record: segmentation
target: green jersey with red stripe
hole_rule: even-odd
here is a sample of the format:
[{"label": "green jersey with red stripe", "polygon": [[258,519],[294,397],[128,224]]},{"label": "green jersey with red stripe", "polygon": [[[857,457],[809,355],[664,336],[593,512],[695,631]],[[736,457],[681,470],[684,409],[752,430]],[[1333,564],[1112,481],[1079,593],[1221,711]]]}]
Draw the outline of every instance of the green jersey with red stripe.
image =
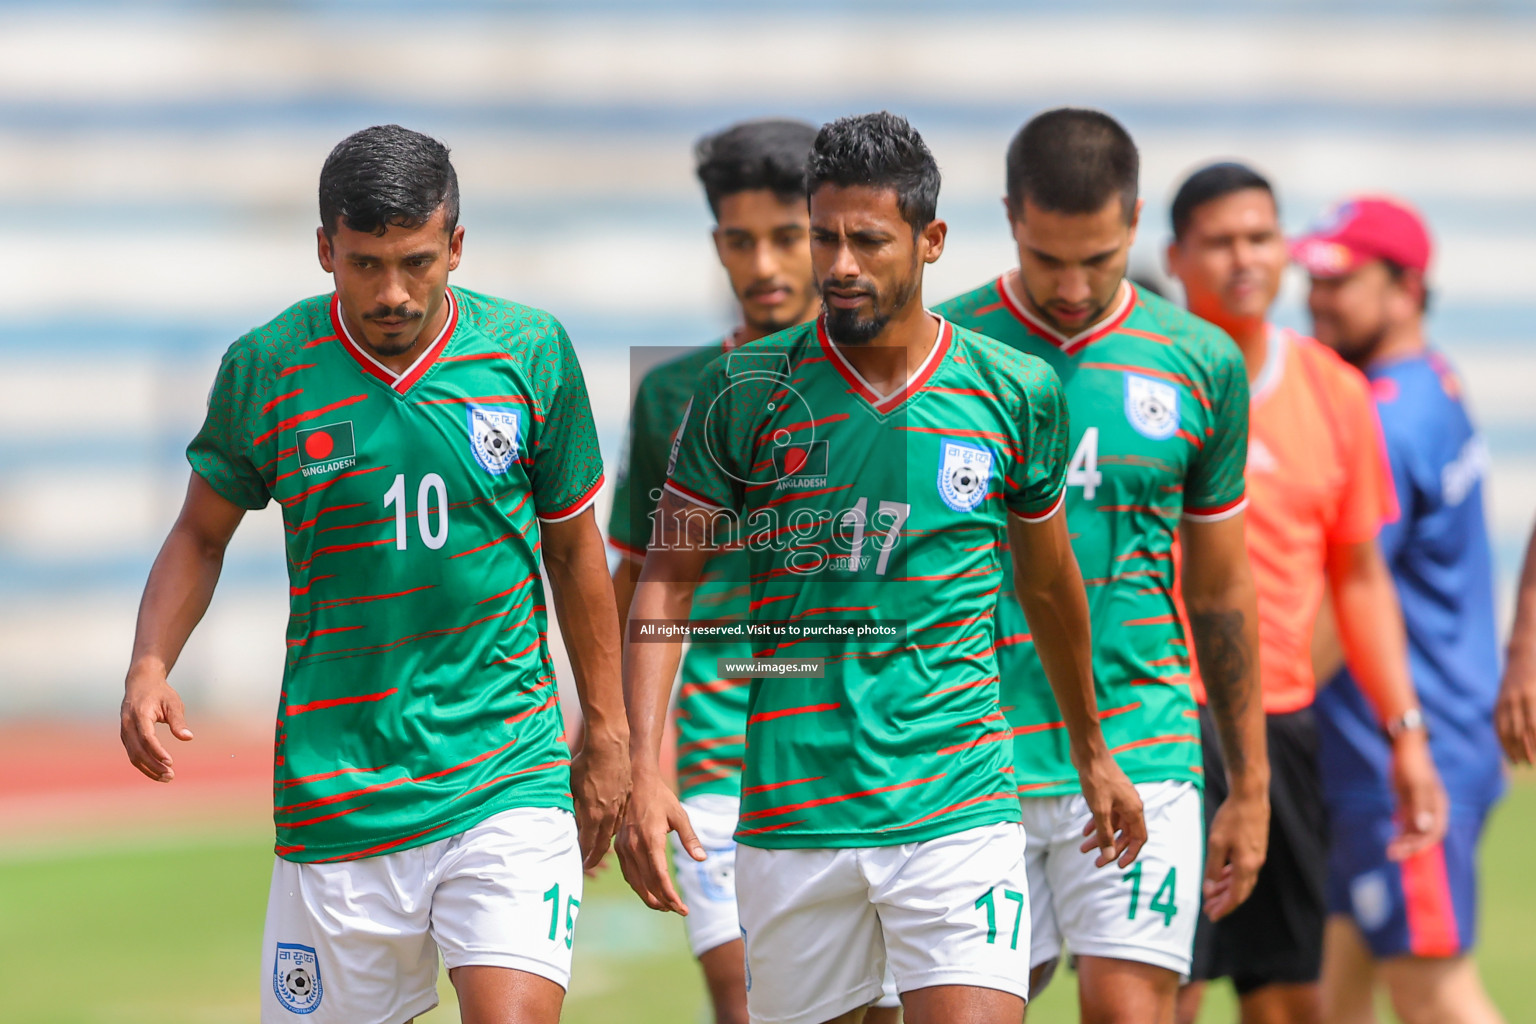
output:
[{"label": "green jersey with red stripe", "polygon": [[[633,405],[625,454],[618,471],[609,526],[609,543],[621,556],[641,562],[651,535],[652,515],[665,482],[668,455],[683,414],[705,367],[731,347],[725,340],[699,348],[655,367],[642,378]],[[678,788],[683,798],[706,794],[739,796],[749,679],[720,677],[719,659],[751,657],[751,644],[729,641],[691,644],[683,659],[676,707]],[[708,561],[694,594],[691,617],[711,621],[743,621],[748,607],[747,568],[744,551],[727,550]]]},{"label": "green jersey with red stripe", "polygon": [[[1049,362],[1063,379],[1072,427],[1066,510],[1091,609],[1097,698],[1107,742],[1132,782],[1202,781],[1198,719],[1188,680],[1191,652],[1176,610],[1174,548],[1179,519],[1212,521],[1237,514],[1244,506],[1249,394],[1245,365],[1235,344],[1220,329],[1125,281],[1111,315],[1075,338],[1064,338],[1029,312],[1009,275],[939,306],[945,316]],[[1057,795],[1080,790],[1062,719],[1010,584],[1002,589],[998,612],[1003,699],[1014,734],[1019,790],[1022,795]]]},{"label": "green jersey with red stripe", "polygon": [[[727,353],[705,370],[674,447],[667,488],[742,533],[750,571],[751,627],[778,631],[753,644],[757,657],[821,659],[821,678],[757,677],[750,684],[739,842],[771,848],[866,847],[913,842],[1019,818],[1006,726],[999,706],[993,620],[1004,555],[1006,515],[1046,518],[1060,506],[1065,469],[1066,413],[1060,382],[1044,362],[940,320],[936,345],[901,389],[885,396],[874,391],[817,324],[802,325]],[[900,359],[905,350],[870,350]]]},{"label": "green jersey with red stripe", "polygon": [[603,469],[583,376],[564,328],[543,311],[450,287],[446,325],[412,367],[397,376],[349,336],[333,296],[307,299],[237,341],[226,353],[210,396],[206,422],[187,450],[192,467],[216,492],[245,509],[281,505],[291,592],[286,658],[276,732],[274,800],[278,855],[298,862],[352,859],[424,844],[463,831],[490,815],[515,806],[571,808],[568,753],[546,637],[546,606],[539,567],[539,522],[569,519],[589,507],[601,483]]}]

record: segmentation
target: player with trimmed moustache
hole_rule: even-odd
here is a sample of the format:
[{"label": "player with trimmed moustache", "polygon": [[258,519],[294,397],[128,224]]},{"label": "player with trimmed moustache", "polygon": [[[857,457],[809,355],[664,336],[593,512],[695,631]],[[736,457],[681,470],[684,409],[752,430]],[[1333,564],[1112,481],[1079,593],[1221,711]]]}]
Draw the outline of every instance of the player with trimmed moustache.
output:
[{"label": "player with trimmed moustache", "polygon": [[[1125,128],[1100,111],[1064,108],[1042,113],[1023,126],[1007,149],[1005,208],[1018,251],[1018,267],[938,308],[943,315],[1050,363],[1063,379],[1073,427],[1065,514],[1087,585],[1095,637],[1094,674],[1107,742],[1146,806],[1148,842],[1131,868],[1101,869],[1077,847],[1089,817],[1060,728],[1060,712],[1043,684],[1042,634],[1029,628],[1006,587],[999,598],[999,661],[1005,710],[1014,734],[1017,787],[1030,844],[1027,856],[1034,925],[1031,990],[1047,985],[1064,948],[1076,961],[1081,1019],[1091,1022],[1170,1021],[1181,977],[1189,972],[1195,922],[1202,902],[1218,918],[1244,902],[1264,858],[1268,811],[1267,766],[1257,678],[1255,594],[1243,542],[1249,389],[1240,354],[1226,335],[1125,278],[1139,219],[1138,152]],[[1208,672],[1211,701],[1233,785],[1203,842],[1200,729],[1190,688],[1191,638]],[[1183,536],[1183,592],[1191,614],[1187,631],[1177,613],[1175,551]]]},{"label": "player with trimmed moustache", "polygon": [[[1037,633],[1093,819],[1085,847],[1128,869],[1145,839],[1139,798],[1105,745],[1094,696],[1087,605],[1061,510],[1068,424],[1060,382],[1046,364],[932,315],[922,302],[922,268],[942,254],[947,225],[936,217],[939,170],[922,139],[903,118],[883,113],[840,119],[821,128],[812,151],[808,183],[812,260],[826,310],[822,318],[727,353],[706,369],[677,439],[657,525],[632,606],[625,665],[636,783],[617,844],[627,880],[653,909],[685,910],[666,872],[666,835],[674,830],[694,858],[704,857],[686,811],[662,782],[656,757],[679,644],[637,642],[636,624],[684,618],[719,521],[741,524],[750,562],[754,624],[796,626],[756,644],[756,656],[804,659],[804,676],[778,678],[771,662],[751,684],[736,877],[752,1020],[791,1024],[856,1021],[879,990],[888,962],[911,1024],[1021,1022],[1027,990],[1030,923],[1025,855],[1007,726],[999,704],[993,619],[1007,541],[1022,607]],[[903,634],[857,645],[816,638],[805,630],[874,620]]]},{"label": "player with trimmed moustache", "polygon": [[[339,142],[320,171],[318,255],[335,291],[302,301],[231,345],[215,378],[205,422],[187,450],[192,469],[186,500],[145,586],[121,714],[122,740],[132,763],[149,778],[170,783],[176,772],[155,725],[191,741],[183,704],[167,677],[215,591],[225,548],[247,511],[280,504],[289,572],[290,617],[276,733],[274,811],[277,839],[264,938],[263,1023],[400,1024],[436,1006],[439,955],[447,966],[466,1024],[558,1021],[569,975],[584,872],[605,854],[628,789],[628,750],[613,592],[593,508],[603,471],[584,379],[566,331],[548,312],[448,285],[463,251],[457,176],[443,144],[417,132],[389,125],[365,129]],[[567,644],[587,730],[582,751],[570,756],[546,634],[551,598]]]},{"label": "player with trimmed moustache", "polygon": [[[1309,303],[1316,338],[1366,375],[1375,399],[1401,514],[1383,527],[1377,541],[1394,580],[1406,628],[1408,661],[1431,751],[1450,800],[1445,838],[1400,860],[1388,855],[1393,823],[1390,741],[1335,644],[1315,645],[1326,685],[1317,698],[1320,761],[1331,826],[1327,926],[1322,981],[1323,1014],[1331,1024],[1374,1024],[1377,983],[1386,988],[1398,1017],[1407,1024],[1502,1024],[1472,959],[1477,909],[1477,848],[1487,816],[1503,791],[1504,779],[1494,718],[1499,682],[1492,559],[1482,485],[1488,452],[1466,409],[1464,390],[1447,357],[1430,347],[1424,331],[1432,241],[1419,213],[1394,198],[1361,196],[1335,206],[1318,229],[1292,244],[1292,256],[1311,276]],[[1332,636],[1324,620],[1318,635]]]},{"label": "player with trimmed moustache", "polygon": [[[1170,269],[1183,285],[1189,310],[1227,331],[1240,348],[1252,388],[1247,472],[1250,496],[1247,545],[1257,584],[1260,621],[1258,657],[1271,767],[1269,853],[1249,901],[1224,920],[1201,920],[1193,976],[1198,982],[1229,976],[1237,990],[1244,1024],[1320,1021],[1319,979],[1326,908],[1327,818],[1317,756],[1316,681],[1310,647],[1325,591],[1332,601],[1346,658],[1380,726],[1391,736],[1388,773],[1400,823],[1385,843],[1392,858],[1406,858],[1433,846],[1445,832],[1446,799],[1422,729],[1422,717],[1408,670],[1402,618],[1388,568],[1377,543],[1378,533],[1397,513],[1391,476],[1383,456],[1381,431],[1365,377],[1317,341],[1274,326],[1267,319],[1288,259],[1273,189],[1263,176],[1241,164],[1220,163],[1197,170],[1181,186],[1172,203],[1173,240],[1166,251]],[[1207,716],[1204,728],[1208,793],[1224,791],[1216,724]],[[1195,1020],[1203,987],[1193,983],[1181,998],[1180,1021]]]},{"label": "player with trimmed moustache", "polygon": [[[812,275],[805,184],[806,163],[817,129],[798,120],[766,119],[740,123],[701,139],[695,148],[696,172],[716,222],[712,238],[739,308],[740,324],[724,338],[671,359],[648,371],[637,388],[609,524],[609,543],[621,557],[613,576],[621,621],[626,620],[666,476],[667,454],[702,370],[719,355],[820,314],[820,298]],[[751,644],[739,640],[691,644],[683,658],[674,716],[678,791],[707,856],[703,863],[693,861],[674,838],[672,854],[679,888],[690,909],[686,921],[690,946],[703,972],[717,1024],[747,1024],[746,977],[734,887],[735,831],[739,811],[749,678],[719,678],[719,660],[751,655]],[[749,605],[744,551],[727,549],[704,566],[690,616],[713,621],[741,621]],[[893,988],[867,1013],[866,1024],[894,1021],[900,1010]]]}]

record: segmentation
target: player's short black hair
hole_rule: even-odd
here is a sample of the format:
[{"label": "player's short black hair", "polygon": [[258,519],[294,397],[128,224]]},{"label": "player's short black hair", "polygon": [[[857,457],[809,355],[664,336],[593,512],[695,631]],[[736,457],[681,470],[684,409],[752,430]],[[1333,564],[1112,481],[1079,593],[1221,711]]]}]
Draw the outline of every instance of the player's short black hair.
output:
[{"label": "player's short black hair", "polygon": [[381,235],[391,226],[417,227],[429,220],[439,207],[445,208],[445,225],[451,234],[459,218],[459,186],[447,147],[432,137],[392,124],[365,128],[345,138],[331,151],[322,168],[319,186],[319,203],[322,225],[328,236],[333,236],[342,219],[351,230]]},{"label": "player's short black hair", "polygon": [[1026,123],[1013,138],[1005,155],[1007,193],[1014,216],[1021,216],[1025,200],[1046,211],[1072,215],[1096,213],[1118,194],[1128,223],[1134,214],[1138,194],[1139,154],[1130,134],[1113,118],[1098,110],[1064,107],[1043,112]]},{"label": "player's short black hair", "polygon": [[808,173],[807,196],[826,184],[842,187],[862,186],[895,190],[898,208],[916,235],[936,218],[941,178],[938,165],[919,133],[901,116],[884,111],[841,118],[822,126],[815,139]]},{"label": "player's short black hair", "polygon": [[695,146],[696,173],[703,187],[712,212],[718,219],[721,200],[737,193],[756,190],[769,190],[785,203],[803,198],[805,191],[807,161],[817,131],[811,124],[791,119],[763,119],[740,123],[700,139]]},{"label": "player's short black hair", "polygon": [[1173,234],[1176,241],[1182,241],[1196,209],[1205,204],[1230,194],[1251,189],[1262,190],[1275,199],[1274,189],[1268,179],[1250,167],[1241,163],[1228,161],[1211,164],[1196,171],[1186,179],[1175,194],[1170,211]]}]

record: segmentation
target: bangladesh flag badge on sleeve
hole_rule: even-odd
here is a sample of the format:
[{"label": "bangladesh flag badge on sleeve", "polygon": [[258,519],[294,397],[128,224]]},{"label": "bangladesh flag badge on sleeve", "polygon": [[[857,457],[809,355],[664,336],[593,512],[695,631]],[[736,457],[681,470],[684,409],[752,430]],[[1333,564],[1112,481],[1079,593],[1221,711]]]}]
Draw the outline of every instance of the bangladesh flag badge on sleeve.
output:
[{"label": "bangladesh flag badge on sleeve", "polygon": [[303,475],[307,477],[351,467],[356,464],[356,447],[352,420],[296,430],[297,456]]}]

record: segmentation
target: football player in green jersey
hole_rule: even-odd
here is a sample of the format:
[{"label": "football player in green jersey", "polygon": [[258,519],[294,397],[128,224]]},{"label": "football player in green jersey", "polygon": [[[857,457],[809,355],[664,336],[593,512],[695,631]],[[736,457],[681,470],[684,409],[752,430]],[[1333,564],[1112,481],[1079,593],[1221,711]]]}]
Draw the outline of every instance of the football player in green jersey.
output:
[{"label": "football player in green jersey", "polygon": [[[826,315],[721,356],[704,373],[679,433],[626,637],[626,694],[635,740],[633,792],[618,846],[626,877],[650,907],[687,913],[665,870],[666,835],[675,830],[692,857],[705,856],[686,811],[660,780],[657,748],[679,644],[644,642],[643,625],[686,617],[695,583],[713,550],[712,520],[745,539],[752,603],[757,668],[750,688],[736,875],[751,1017],[788,1024],[856,1020],[878,995],[887,963],[911,1023],[1022,1021],[1030,945],[1027,883],[1011,752],[998,698],[993,617],[1005,543],[1011,539],[1021,603],[1037,630],[1094,819],[1082,847],[1129,868],[1144,838],[1140,801],[1103,740],[1093,693],[1086,599],[1061,516],[1067,422],[1060,382],[1045,363],[942,320],[922,306],[922,271],[942,254],[947,225],[936,218],[939,170],[924,142],[904,119],[882,112],[833,122],[818,132],[808,175],[812,257]],[[831,639],[841,631],[864,630],[864,642]],[[806,675],[778,675],[798,663]]]},{"label": "football player in green jersey", "polygon": [[[160,721],[180,740],[191,740],[181,699],[166,678],[212,596],[226,545],[246,512],[276,499],[282,510],[291,591],[287,654],[277,718],[274,797],[278,839],[265,930],[262,1020],[397,1024],[435,1006],[439,952],[449,969],[466,1022],[557,1021],[568,978],[584,868],[604,854],[628,788],[627,725],[622,708],[616,611],[592,506],[603,472],[583,376],[563,327],[545,312],[447,285],[462,252],[457,178],[443,145],[393,124],[357,132],[334,148],[320,175],[319,261],[335,280],[335,293],[305,300],[231,345],[216,377],[205,423],[187,451],[193,470],[184,507],[153,567],[144,594],[122,710],[122,739],[132,762],[151,779],[173,780],[173,760],[155,733]],[[588,728],[583,750],[570,758],[546,636],[548,615],[540,568],[547,570]]]},{"label": "football player in green jersey", "polygon": [[[1072,421],[1065,515],[1085,580],[1095,637],[1094,672],[1106,741],[1145,803],[1148,843],[1129,871],[1100,871],[1076,849],[1088,817],[1043,668],[1040,630],[1029,631],[1007,587],[1000,596],[998,642],[1004,709],[1014,733],[1018,788],[1030,841],[1028,873],[1035,926],[1031,968],[1035,988],[1047,983],[1064,945],[1076,959],[1083,1020],[1097,1022],[1172,1020],[1180,975],[1188,974],[1205,864],[1204,901],[1213,916],[1222,916],[1246,898],[1265,855],[1268,815],[1265,740],[1256,673],[1256,595],[1243,541],[1248,390],[1241,354],[1223,333],[1124,279],[1140,211],[1137,148],[1120,124],[1096,110],[1060,109],[1040,114],[1021,129],[1008,149],[1006,209],[1019,252],[1019,268],[938,308],[948,318],[1047,361],[1062,377]],[[1234,786],[1202,849],[1200,728],[1189,681],[1190,655],[1175,597],[1176,538],[1183,538],[1183,593]]]},{"label": "football player in green jersey", "polygon": [[[621,557],[613,576],[621,621],[625,619],[650,537],[652,516],[666,478],[667,454],[702,370],[722,353],[816,316],[821,306],[811,270],[804,169],[817,129],[797,120],[759,120],[738,124],[702,139],[696,148],[696,170],[716,222],[712,238],[740,309],[741,324],[725,338],[672,359],[647,372],[635,393],[624,460],[619,467],[609,526],[609,543]],[[704,973],[717,1024],[747,1024],[745,966],[733,881],[749,679],[722,679],[717,670],[719,659],[751,656],[751,645],[743,641],[692,644],[683,659],[675,717],[677,788],[708,858],[697,864],[674,842],[673,855],[679,888],[690,909],[686,924],[691,947]],[[725,551],[705,566],[693,599],[692,616],[709,620],[743,619],[749,602],[744,551]],[[895,1017],[895,993],[884,996],[886,1017]]]}]

